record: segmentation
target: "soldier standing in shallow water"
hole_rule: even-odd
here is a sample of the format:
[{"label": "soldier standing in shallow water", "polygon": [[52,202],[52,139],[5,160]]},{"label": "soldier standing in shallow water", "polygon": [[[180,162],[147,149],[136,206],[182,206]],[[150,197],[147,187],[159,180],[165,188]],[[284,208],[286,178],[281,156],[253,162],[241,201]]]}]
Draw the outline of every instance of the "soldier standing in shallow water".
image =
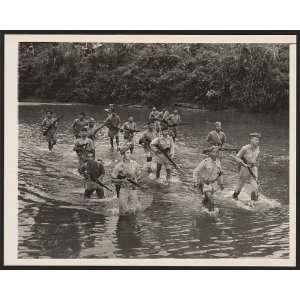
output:
[{"label": "soldier standing in shallow water", "polygon": [[96,123],[95,119],[91,117],[92,118],[89,118],[87,130],[87,134],[88,138],[92,140],[93,144],[94,152],[94,158],[95,156],[95,143],[96,135],[99,130],[100,129],[96,128],[95,123]]},{"label": "soldier standing in shallow water", "polygon": [[96,191],[97,197],[101,199],[104,198],[104,192],[103,187],[98,184],[97,181],[99,180],[101,181],[105,173],[104,167],[101,161],[95,161],[95,159],[93,153],[89,152],[88,154],[87,152],[87,159],[85,163],[80,167],[80,174],[84,175],[85,181],[85,188],[84,197],[85,199],[89,199],[94,192]]},{"label": "soldier standing in shallow water", "polygon": [[126,145],[119,150],[122,156],[122,160],[117,164],[113,170],[112,175],[113,181],[116,185],[117,193],[119,200],[119,206],[120,214],[122,215],[130,213],[135,213],[140,210],[141,210],[142,206],[140,201],[138,197],[137,188],[134,184],[130,183],[129,179],[130,180],[137,182],[141,173],[139,166],[137,162],[131,159],[130,146]]},{"label": "soldier standing in shallow water", "polygon": [[153,122],[150,122],[149,121],[147,130],[142,134],[142,136],[139,141],[139,144],[143,145],[146,156],[147,169],[149,173],[153,170],[151,170],[152,156],[153,152],[150,145],[153,140],[158,136],[158,134],[155,129],[155,126]]},{"label": "soldier standing in shallow water", "polygon": [[157,107],[153,107],[153,108],[149,115],[149,121],[154,123],[155,130],[158,132],[160,132],[160,123],[159,118],[160,112],[155,108]]},{"label": "soldier standing in shallow water", "polygon": [[87,157],[88,153],[92,153],[94,157],[95,150],[93,141],[89,138],[87,136],[87,128],[83,128],[80,132],[80,137],[76,139],[74,148],[72,149],[77,153],[79,166],[78,168],[79,172],[82,165],[87,161]]},{"label": "soldier standing in shallow water", "polygon": [[215,122],[215,130],[210,131],[207,137],[207,142],[212,146],[220,146],[222,147],[226,142],[226,136],[224,132],[222,131],[221,122]]},{"label": "soldier standing in shallow water", "polygon": [[47,110],[46,115],[42,123],[42,129],[43,133],[46,137],[48,144],[48,148],[50,152],[55,144],[56,144],[57,140],[56,134],[57,128],[57,118],[53,118],[53,113],[52,111],[48,111]]},{"label": "soldier standing in shallow water", "polygon": [[239,180],[233,195],[233,199],[238,200],[238,196],[246,182],[249,181],[251,188],[251,201],[258,201],[258,158],[260,151],[259,145],[261,136],[259,133],[250,133],[250,143],[242,147],[238,153],[236,159],[240,164]]},{"label": "soldier standing in shallow water", "polygon": [[124,123],[123,127],[124,137],[124,143],[130,145],[130,151],[132,155],[134,148],[134,135],[137,129],[136,123],[134,121],[133,116],[129,116],[128,121]]},{"label": "soldier standing in shallow water", "polygon": [[107,118],[104,122],[104,126],[108,127],[109,131],[108,130],[108,135],[110,139],[111,150],[113,151],[114,149],[114,138],[116,141],[117,149],[119,149],[119,133],[121,122],[119,115],[116,113],[114,109],[112,109],[112,113]]},{"label": "soldier standing in shallow water", "polygon": [[221,166],[219,158],[219,148],[216,146],[212,146],[209,153],[209,157],[201,161],[200,163],[194,171],[193,176],[194,186],[199,188],[201,192],[204,196],[203,201],[203,205],[210,211],[214,211],[214,204],[213,195],[216,190],[215,182],[217,182],[222,190],[223,188],[223,175],[222,177],[223,172]]},{"label": "soldier standing in shallow water", "polygon": [[167,117],[167,122],[170,129],[169,132],[170,135],[173,139],[174,143],[175,143],[177,135],[177,131],[178,127],[179,126],[181,122],[181,118],[179,114],[177,109],[175,109],[173,114],[170,114],[168,118]]},{"label": "soldier standing in shallow water", "polygon": [[175,149],[173,139],[169,136],[169,132],[168,127],[166,124],[162,123],[162,125],[161,132],[162,136],[156,138],[150,143],[151,148],[155,154],[157,161],[157,163],[156,178],[159,179],[162,166],[164,166],[166,170],[166,178],[168,181],[171,179],[171,175],[172,165],[167,156],[172,159],[173,158],[175,153]]},{"label": "soldier standing in shallow water", "polygon": [[[207,137],[207,142],[212,146],[217,146],[222,148],[224,144],[225,144],[227,139],[225,133],[222,131],[221,122],[215,122],[215,130],[210,131]],[[219,152],[219,158],[222,159],[223,157],[223,152],[221,149]]]},{"label": "soldier standing in shallow water", "polygon": [[88,125],[88,121],[86,119],[86,114],[84,112],[80,112],[79,116],[80,117],[74,120],[72,125],[73,133],[76,139],[80,137],[80,133],[82,129],[86,127]]}]

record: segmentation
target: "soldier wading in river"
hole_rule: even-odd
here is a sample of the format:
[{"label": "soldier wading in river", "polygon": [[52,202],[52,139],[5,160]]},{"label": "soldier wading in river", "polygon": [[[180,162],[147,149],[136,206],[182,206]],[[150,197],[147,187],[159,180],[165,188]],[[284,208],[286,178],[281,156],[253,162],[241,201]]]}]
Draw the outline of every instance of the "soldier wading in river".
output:
[{"label": "soldier wading in river", "polygon": [[158,134],[156,130],[155,129],[155,123],[150,121],[148,124],[148,128],[147,129],[142,135],[142,136],[139,141],[139,144],[143,145],[144,150],[146,155],[146,159],[147,169],[149,173],[152,171],[151,167],[153,152],[150,146],[151,142],[156,138]]},{"label": "soldier wading in river", "polygon": [[79,164],[78,169],[79,171],[81,167],[87,160],[88,153],[91,153],[94,157],[95,151],[94,144],[92,140],[89,138],[88,137],[87,128],[83,128],[80,132],[79,137],[80,135],[80,137],[76,139],[74,148],[73,149],[77,154],[78,158],[78,162]]},{"label": "soldier wading in river", "polygon": [[122,156],[122,160],[117,164],[113,170],[112,175],[113,182],[116,184],[117,191],[117,195],[119,199],[119,206],[120,214],[123,215],[129,213],[134,213],[141,210],[141,203],[138,197],[137,186],[132,183],[137,183],[141,174],[139,166],[137,162],[131,159],[130,145],[125,145],[119,150]]},{"label": "soldier wading in river", "polygon": [[154,123],[155,130],[158,132],[160,132],[160,123],[159,119],[160,113],[156,108],[157,107],[153,107],[153,108],[149,115],[149,121]]},{"label": "soldier wading in river", "polygon": [[177,109],[175,109],[173,113],[168,116],[167,121],[168,125],[170,130],[169,131],[170,136],[173,138],[174,143],[175,143],[177,135],[178,126],[179,126],[181,122],[181,118],[179,114]]},{"label": "soldier wading in river", "polygon": [[79,117],[74,120],[72,125],[73,133],[75,137],[75,138],[79,138],[81,130],[87,126],[88,126],[88,120],[86,118],[86,114],[84,112],[80,112]]},{"label": "soldier wading in river", "polygon": [[53,113],[52,111],[48,111],[46,112],[46,116],[44,119],[42,123],[42,128],[43,134],[46,138],[48,143],[48,147],[49,151],[52,150],[53,146],[56,144],[57,140],[56,134],[57,128],[57,123],[58,119],[53,117]]},{"label": "soldier wading in river", "polygon": [[233,199],[238,200],[238,196],[246,182],[249,181],[251,188],[251,201],[258,201],[258,158],[260,151],[259,145],[261,136],[259,133],[250,133],[250,143],[242,147],[235,158],[240,163],[239,179],[238,183],[236,187],[233,195]]},{"label": "soldier wading in river", "polygon": [[124,143],[128,145],[130,144],[130,151],[132,155],[134,148],[134,136],[137,131],[137,126],[135,122],[134,121],[133,116],[129,116],[128,121],[124,123],[123,127],[124,139]]},{"label": "soldier wading in river", "polygon": [[168,127],[165,123],[162,123],[161,132],[161,136],[154,139],[150,144],[151,148],[155,154],[157,162],[156,178],[159,179],[162,166],[164,166],[166,170],[166,178],[168,181],[171,179],[171,175],[172,165],[168,157],[172,159],[174,158],[175,153],[175,149],[173,139],[169,136],[169,132]]},{"label": "soldier wading in river", "polygon": [[203,205],[210,211],[214,211],[214,204],[213,195],[217,188],[216,183],[220,186],[221,190],[223,190],[223,175],[222,177],[223,172],[221,166],[219,158],[219,147],[215,146],[211,146],[209,154],[209,157],[201,161],[200,163],[194,171],[193,176],[194,186],[199,188],[201,193],[204,195],[203,201]]},{"label": "soldier wading in river", "polygon": [[121,122],[119,115],[116,113],[114,108],[112,108],[111,111],[111,113],[104,122],[104,126],[108,127],[108,135],[110,139],[111,150],[113,151],[114,149],[114,138],[116,141],[117,149],[119,149],[119,134]]},{"label": "soldier wading in river", "polygon": [[80,174],[82,174],[85,179],[85,187],[84,198],[90,198],[92,194],[96,191],[97,197],[101,199],[104,198],[104,191],[102,186],[97,182],[101,182],[103,177],[105,173],[104,167],[101,161],[96,161],[92,152],[88,152],[87,155],[87,159],[85,163],[81,166],[79,170]]}]

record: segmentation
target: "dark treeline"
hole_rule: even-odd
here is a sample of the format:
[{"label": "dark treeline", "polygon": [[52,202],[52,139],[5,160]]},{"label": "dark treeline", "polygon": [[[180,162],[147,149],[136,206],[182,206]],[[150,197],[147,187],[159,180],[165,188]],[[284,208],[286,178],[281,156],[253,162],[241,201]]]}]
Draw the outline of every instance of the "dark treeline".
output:
[{"label": "dark treeline", "polygon": [[288,45],[273,44],[139,44],[34,43],[21,43],[19,50],[19,101],[30,98],[44,99],[60,102],[83,102],[95,104],[120,103],[142,104],[152,106],[173,105],[177,103],[188,103],[203,108],[215,109],[236,108],[246,111],[277,111],[288,108],[289,84],[289,56]]}]

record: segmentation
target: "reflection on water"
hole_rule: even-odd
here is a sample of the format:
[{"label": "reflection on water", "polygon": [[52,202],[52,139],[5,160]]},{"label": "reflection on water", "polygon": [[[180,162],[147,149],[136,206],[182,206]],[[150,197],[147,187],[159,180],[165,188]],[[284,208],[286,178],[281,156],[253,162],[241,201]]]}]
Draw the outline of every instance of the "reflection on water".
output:
[{"label": "reflection on water", "polygon": [[[240,114],[232,112],[183,112],[183,119],[193,123],[191,127],[184,127],[180,130],[176,150],[176,159],[186,173],[174,176],[172,185],[167,186],[149,182],[151,201],[145,197],[144,203],[145,211],[136,216],[102,216],[79,208],[75,205],[82,199],[83,183],[77,172],[77,159],[72,149],[74,141],[71,129],[72,121],[82,109],[99,122],[105,118],[103,107],[95,106],[69,106],[50,107],[65,115],[59,126],[57,147],[50,153],[39,131],[43,111],[47,109],[46,105],[19,106],[19,184],[19,258],[197,258],[260,257],[282,258],[289,256],[288,235],[288,115],[273,116]],[[199,211],[199,195],[191,186],[192,172],[199,161],[201,149],[206,146],[205,137],[217,119],[221,121],[231,144],[240,146],[248,142],[247,134],[252,131],[260,131],[263,136],[261,148],[262,160],[260,171],[262,192],[271,199],[278,199],[282,205],[281,210],[258,213],[222,208],[220,217],[216,220],[201,215]],[[119,154],[110,152],[105,131],[100,134],[96,144],[96,156],[103,159],[108,175],[119,158]],[[126,120],[129,113],[134,113],[135,118],[141,127],[145,122],[148,111],[122,108],[120,112],[122,120]],[[227,156],[224,160],[224,168],[227,175],[226,184],[231,185],[237,168]],[[144,152],[137,146],[135,154],[138,162],[144,162]]]}]

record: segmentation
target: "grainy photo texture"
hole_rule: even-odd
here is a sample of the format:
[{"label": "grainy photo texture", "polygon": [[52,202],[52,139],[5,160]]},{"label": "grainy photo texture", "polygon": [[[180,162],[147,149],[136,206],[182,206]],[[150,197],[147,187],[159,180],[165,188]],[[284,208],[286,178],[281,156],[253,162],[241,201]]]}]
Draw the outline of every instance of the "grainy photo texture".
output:
[{"label": "grainy photo texture", "polygon": [[96,42],[19,42],[18,47],[18,224],[17,259],[242,259],[257,258],[286,259],[290,258],[289,175],[289,44],[269,43],[111,43]]}]

